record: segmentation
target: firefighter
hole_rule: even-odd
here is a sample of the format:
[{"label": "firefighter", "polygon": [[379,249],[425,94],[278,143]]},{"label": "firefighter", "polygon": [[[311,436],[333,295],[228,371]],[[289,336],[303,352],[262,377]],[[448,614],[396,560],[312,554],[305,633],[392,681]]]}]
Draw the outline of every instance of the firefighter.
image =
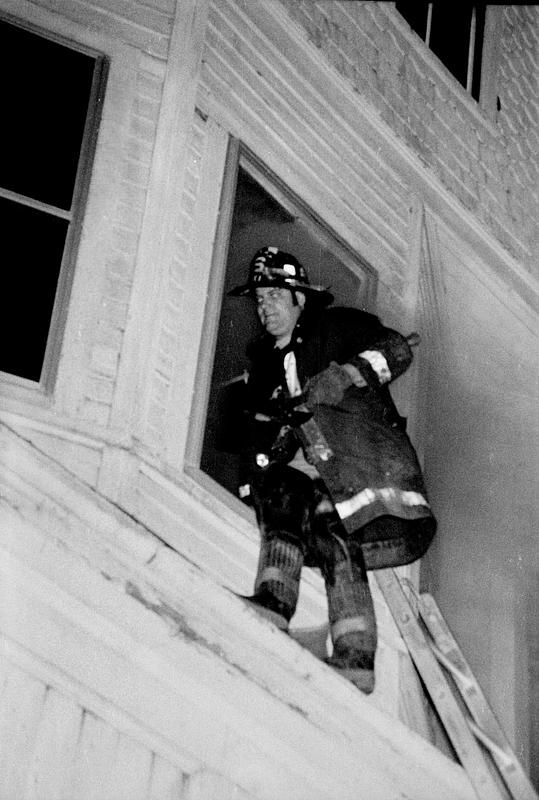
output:
[{"label": "firefighter", "polygon": [[261,535],[260,554],[253,596],[244,599],[285,631],[297,606],[302,566],[319,567],[325,582],[333,653],[326,661],[367,694],[374,689],[374,662],[377,643],[376,621],[366,570],[404,565],[424,555],[437,527],[427,497],[418,460],[387,386],[408,368],[413,358],[409,341],[401,334],[384,326],[376,316],[354,308],[330,307],[334,297],[326,288],[310,284],[306,270],[296,257],[271,245],[258,250],[251,261],[247,283],[234,288],[229,294],[253,299],[264,333],[247,348],[250,364],[246,385],[243,466],[245,473],[239,495],[254,506]]}]

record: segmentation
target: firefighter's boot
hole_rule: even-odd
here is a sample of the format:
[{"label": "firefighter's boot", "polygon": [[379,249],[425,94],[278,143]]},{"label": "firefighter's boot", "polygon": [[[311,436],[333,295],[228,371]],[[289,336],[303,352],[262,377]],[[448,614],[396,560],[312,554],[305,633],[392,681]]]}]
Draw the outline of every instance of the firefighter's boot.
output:
[{"label": "firefighter's boot", "polygon": [[259,614],[270,620],[283,631],[288,630],[288,624],[296,609],[298,599],[301,571],[303,564],[303,553],[301,548],[285,538],[280,538],[277,532],[270,535],[266,534],[261,544],[258,567],[253,595],[242,598],[252,604]]},{"label": "firefighter's boot", "polygon": [[331,638],[333,645],[333,653],[326,661],[367,695],[373,691],[375,682],[374,663],[377,640],[377,630],[373,603],[360,546],[340,539],[334,543],[334,564],[330,575],[325,577]]}]

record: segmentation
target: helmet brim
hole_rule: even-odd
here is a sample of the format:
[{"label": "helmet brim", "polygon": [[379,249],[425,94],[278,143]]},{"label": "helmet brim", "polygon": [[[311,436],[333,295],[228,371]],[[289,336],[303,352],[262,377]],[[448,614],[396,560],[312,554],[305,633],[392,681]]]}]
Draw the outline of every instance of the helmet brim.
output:
[{"label": "helmet brim", "polygon": [[280,288],[284,288],[293,291],[303,292],[308,298],[322,305],[328,305],[332,303],[334,299],[334,295],[326,288],[303,283],[293,279],[287,279],[286,282],[276,282],[275,279],[257,280],[256,284],[248,283],[237,286],[227,292],[227,296],[242,297],[253,297],[255,292],[256,288],[267,288],[271,287]]}]

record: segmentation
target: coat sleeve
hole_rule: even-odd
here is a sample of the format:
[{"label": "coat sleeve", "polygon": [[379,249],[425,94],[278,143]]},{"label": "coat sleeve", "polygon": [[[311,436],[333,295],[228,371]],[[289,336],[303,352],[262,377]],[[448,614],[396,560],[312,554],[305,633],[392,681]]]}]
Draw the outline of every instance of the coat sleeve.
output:
[{"label": "coat sleeve", "polygon": [[377,332],[375,337],[355,355],[348,360],[368,385],[375,388],[388,384],[406,371],[412,362],[413,357],[410,345],[405,337],[396,331],[382,326]]}]

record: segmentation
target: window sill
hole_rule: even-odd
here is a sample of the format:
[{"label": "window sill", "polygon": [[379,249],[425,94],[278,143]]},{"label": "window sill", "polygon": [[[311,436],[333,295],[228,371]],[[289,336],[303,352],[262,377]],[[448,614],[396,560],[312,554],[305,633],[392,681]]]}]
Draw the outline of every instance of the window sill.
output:
[{"label": "window sill", "polygon": [[46,391],[45,387],[42,383],[33,381],[7,373],[0,371],[0,396],[5,397],[7,401],[27,403],[41,407],[50,407],[52,403],[52,398],[50,393]]}]

